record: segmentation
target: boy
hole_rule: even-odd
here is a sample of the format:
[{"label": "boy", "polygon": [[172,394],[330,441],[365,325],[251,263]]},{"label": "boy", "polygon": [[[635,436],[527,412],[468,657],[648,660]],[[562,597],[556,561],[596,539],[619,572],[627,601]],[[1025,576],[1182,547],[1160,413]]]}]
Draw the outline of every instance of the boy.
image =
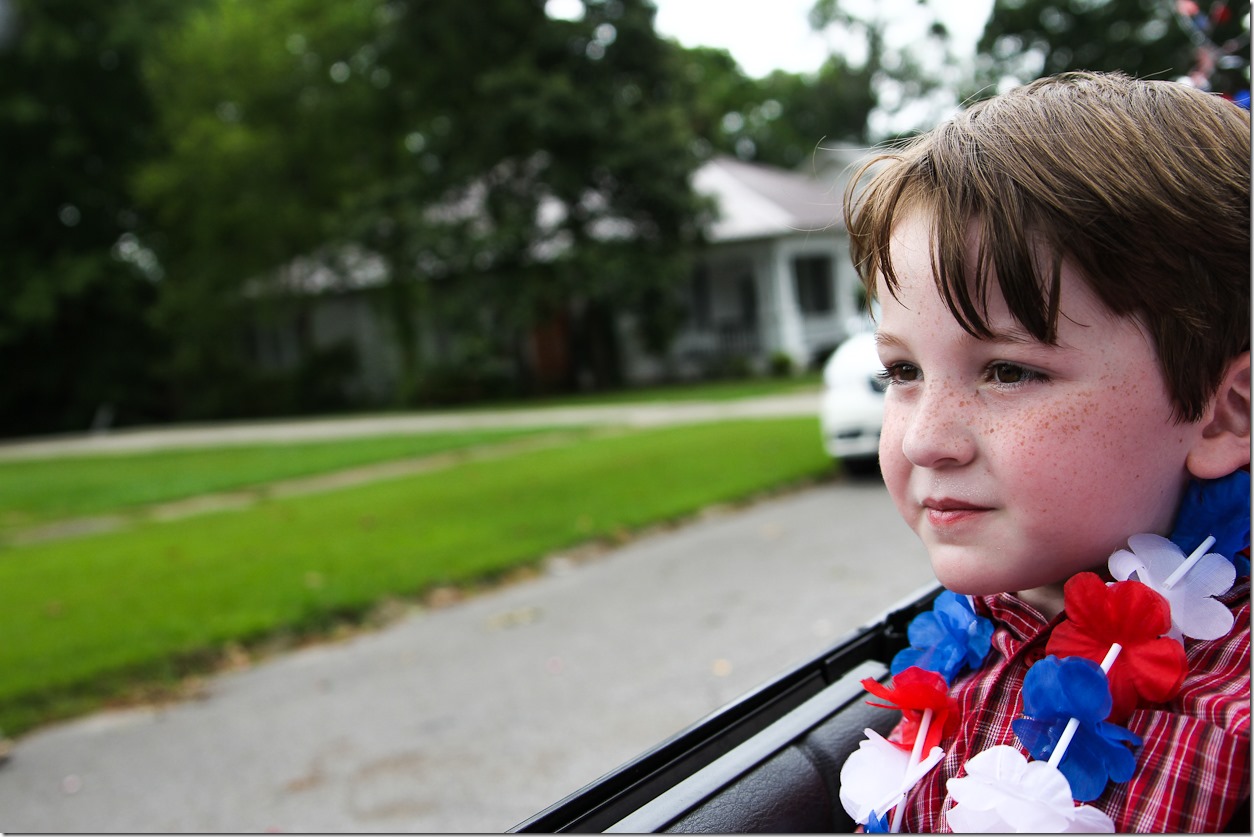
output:
[{"label": "boy", "polygon": [[[1118,74],[1069,74],[1033,83],[983,103],[864,169],[847,199],[846,216],[855,263],[871,297],[880,301],[877,343],[889,385],[879,459],[892,501],[925,545],[936,576],[947,589],[974,597],[975,612],[994,623],[992,650],[979,668],[958,676],[949,689],[962,714],[957,732],[941,741],[946,757],[905,797],[903,831],[949,831],[947,779],[961,776],[967,760],[994,745],[1017,745],[1010,723],[1023,712],[1022,682],[1064,614],[1063,585],[1078,572],[1106,573],[1107,558],[1139,532],[1169,536],[1191,483],[1206,484],[1250,467],[1250,121],[1239,107],[1178,83],[1137,81]],[[1142,739],[1132,779],[1111,783],[1091,805],[1111,816],[1117,831],[1195,832],[1219,830],[1249,803],[1249,581],[1247,572],[1222,600],[1235,614],[1233,630],[1215,641],[1184,640],[1188,666],[1181,690],[1167,703],[1137,706],[1125,726]]]}]

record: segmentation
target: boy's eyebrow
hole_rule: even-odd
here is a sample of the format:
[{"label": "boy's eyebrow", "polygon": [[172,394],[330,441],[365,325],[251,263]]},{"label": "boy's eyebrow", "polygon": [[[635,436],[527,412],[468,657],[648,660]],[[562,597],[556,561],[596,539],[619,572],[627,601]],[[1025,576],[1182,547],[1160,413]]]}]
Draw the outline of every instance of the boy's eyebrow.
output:
[{"label": "boy's eyebrow", "polygon": [[905,345],[903,341],[890,333],[884,332],[883,330],[877,329],[874,333],[874,339],[875,343],[878,348],[887,348],[904,349]]},{"label": "boy's eyebrow", "polygon": [[[964,342],[1016,345],[1039,344],[1043,343],[1021,328],[1016,327],[1009,330],[995,333],[990,338],[982,338],[967,334],[963,334]],[[907,341],[889,332],[877,329],[874,334],[875,342],[878,348],[908,349]]]}]

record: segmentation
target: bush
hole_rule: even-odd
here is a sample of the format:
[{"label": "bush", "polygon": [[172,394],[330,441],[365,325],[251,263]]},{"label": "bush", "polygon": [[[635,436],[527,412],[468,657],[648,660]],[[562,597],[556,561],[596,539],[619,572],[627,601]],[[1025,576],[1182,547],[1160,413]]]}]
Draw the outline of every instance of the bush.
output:
[{"label": "bush", "polygon": [[769,373],[772,377],[779,378],[791,377],[794,373],[794,363],[792,357],[786,353],[781,351],[776,351],[770,356],[768,367]]}]

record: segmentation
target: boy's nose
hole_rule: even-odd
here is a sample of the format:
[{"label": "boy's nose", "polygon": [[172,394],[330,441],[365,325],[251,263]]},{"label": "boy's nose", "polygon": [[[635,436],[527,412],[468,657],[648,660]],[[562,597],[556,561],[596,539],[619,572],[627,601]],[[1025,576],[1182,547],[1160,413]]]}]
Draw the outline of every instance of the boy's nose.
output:
[{"label": "boy's nose", "polygon": [[957,393],[949,388],[925,390],[913,406],[907,421],[902,443],[903,454],[916,467],[934,468],[951,467],[968,463],[974,458],[976,449],[975,440],[967,420],[969,401],[974,395]]}]

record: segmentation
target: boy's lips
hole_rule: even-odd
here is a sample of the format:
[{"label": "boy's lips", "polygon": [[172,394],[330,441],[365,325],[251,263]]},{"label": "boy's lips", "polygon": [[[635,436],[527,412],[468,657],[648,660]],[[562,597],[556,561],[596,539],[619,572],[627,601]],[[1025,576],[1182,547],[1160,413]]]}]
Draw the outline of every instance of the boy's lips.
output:
[{"label": "boy's lips", "polygon": [[992,507],[953,498],[927,498],[920,504],[929,522],[934,526],[940,527],[954,525],[977,517],[987,512],[992,511]]}]

